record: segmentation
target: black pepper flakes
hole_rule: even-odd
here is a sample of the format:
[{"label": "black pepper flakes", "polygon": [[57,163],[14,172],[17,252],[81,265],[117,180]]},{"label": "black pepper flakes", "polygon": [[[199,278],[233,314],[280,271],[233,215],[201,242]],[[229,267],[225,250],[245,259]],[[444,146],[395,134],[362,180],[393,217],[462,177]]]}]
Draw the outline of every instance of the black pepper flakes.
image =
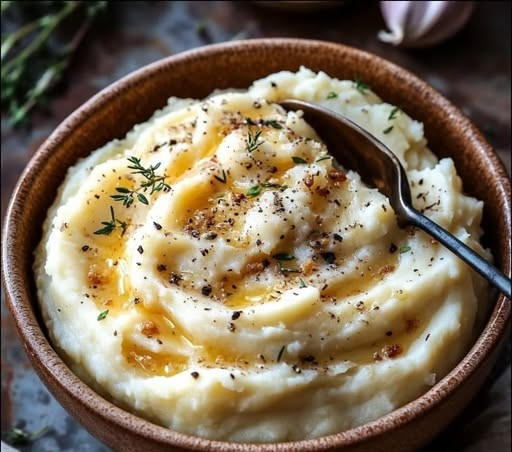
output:
[{"label": "black pepper flakes", "polygon": [[192,371],[190,375],[195,379],[198,379],[199,377],[199,373],[196,371]]},{"label": "black pepper flakes", "polygon": [[201,291],[204,296],[209,296],[211,293],[212,292],[212,288],[210,284],[207,284],[201,288]]},{"label": "black pepper flakes", "polygon": [[333,264],[335,261],[335,254],[331,252],[322,252],[324,253],[320,253],[325,262],[329,264]]},{"label": "black pepper flakes", "polygon": [[182,278],[179,274],[172,272],[169,278],[169,282],[172,284],[179,285],[179,283],[182,279]]},{"label": "black pepper flakes", "polygon": [[155,222],[153,222],[154,227],[158,230],[161,230],[162,228],[162,227],[159,223]]},{"label": "black pepper flakes", "polygon": [[238,319],[242,313],[242,311],[234,311],[232,314],[231,319],[234,321]]},{"label": "black pepper flakes", "polygon": [[234,332],[236,331],[236,327],[231,321],[228,325],[228,329],[230,332]]},{"label": "black pepper flakes", "polygon": [[84,253],[85,252],[89,250],[90,249],[88,245],[83,245],[81,249]]},{"label": "black pepper flakes", "polygon": [[394,243],[391,243],[390,248],[389,246],[389,251],[391,254],[396,252],[398,248],[397,247]]},{"label": "black pepper flakes", "polygon": [[141,254],[143,254],[144,250],[142,246],[140,244],[137,249],[137,251]]}]

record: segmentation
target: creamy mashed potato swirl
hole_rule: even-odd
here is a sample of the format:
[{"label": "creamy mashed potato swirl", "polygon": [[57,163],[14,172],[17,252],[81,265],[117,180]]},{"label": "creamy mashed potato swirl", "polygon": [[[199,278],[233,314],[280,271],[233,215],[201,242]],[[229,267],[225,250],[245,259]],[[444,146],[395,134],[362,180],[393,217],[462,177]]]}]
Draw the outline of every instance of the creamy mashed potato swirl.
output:
[{"label": "creamy mashed potato swirl", "polygon": [[479,243],[482,202],[465,196],[451,159],[438,160],[427,148],[422,125],[353,81],[340,81],[304,68],[297,73],[281,72],[255,82],[248,91],[215,93],[204,101],[170,99],[167,107],[145,123],[137,126],[123,139],[111,142],[71,168],[45,223],[43,238],[37,250],[35,268],[42,311],[54,345],[72,369],[97,390],[116,403],[148,419],[178,431],[215,439],[258,442],[283,441],[316,437],[341,431],[378,418],[424,393],[456,364],[468,349],[485,303],[486,285],[465,264],[425,234],[415,229],[399,229],[387,197],[364,185],[357,174],[337,166],[315,132],[298,113],[284,111],[276,102],[289,97],[320,103],[349,117],[387,144],[400,158],[410,178],[414,206],[480,253],[490,257]]}]

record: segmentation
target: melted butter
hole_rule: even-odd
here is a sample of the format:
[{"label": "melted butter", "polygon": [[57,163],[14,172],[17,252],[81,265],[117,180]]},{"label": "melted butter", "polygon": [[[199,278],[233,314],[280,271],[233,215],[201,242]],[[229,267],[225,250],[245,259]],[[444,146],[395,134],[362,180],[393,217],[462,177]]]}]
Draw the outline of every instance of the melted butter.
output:
[{"label": "melted butter", "polygon": [[120,311],[130,298],[132,291],[130,281],[126,268],[126,263],[122,257],[125,249],[125,243],[117,229],[110,235],[100,240],[107,242],[106,245],[95,247],[86,254],[87,262],[84,269],[85,273],[84,278],[87,283],[87,287],[85,291],[100,310],[109,309],[109,315]]},{"label": "melted butter", "polygon": [[124,340],[122,344],[122,352],[125,357],[127,363],[132,367],[149,375],[171,376],[186,370],[189,365],[188,358],[182,355],[167,353],[155,353],[141,347],[141,346],[130,341]]},{"label": "melted butter", "polygon": [[224,304],[227,307],[236,310],[250,307],[256,305],[272,301],[279,298],[280,295],[276,292],[277,288],[272,286],[258,286],[256,287],[237,287],[233,294],[226,297]]}]

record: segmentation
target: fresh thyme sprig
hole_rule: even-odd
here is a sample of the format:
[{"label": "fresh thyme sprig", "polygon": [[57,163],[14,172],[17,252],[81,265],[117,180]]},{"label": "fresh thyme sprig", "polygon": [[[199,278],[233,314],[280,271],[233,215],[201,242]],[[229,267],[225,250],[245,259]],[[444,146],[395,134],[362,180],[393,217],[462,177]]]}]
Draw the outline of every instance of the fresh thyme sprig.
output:
[{"label": "fresh thyme sprig", "polygon": [[261,135],[261,130],[259,130],[253,135],[249,130],[246,142],[246,150],[249,154],[250,153],[254,152],[262,143],[263,145],[263,141],[258,141]]},{"label": "fresh thyme sprig", "polygon": [[247,116],[244,120],[245,124],[255,126],[269,126],[275,129],[283,129],[283,125],[280,124],[277,120],[271,119],[264,119],[254,120]]},{"label": "fresh thyme sprig", "polygon": [[104,221],[100,224],[104,225],[104,227],[100,229],[95,231],[94,234],[99,235],[110,235],[114,231],[117,226],[121,227],[122,231],[121,236],[125,233],[127,226],[127,222],[119,220],[115,218],[114,210],[112,206],[110,206],[111,217],[111,221]]},{"label": "fresh thyme sprig", "polygon": [[146,205],[149,205],[149,201],[145,195],[141,191],[145,192],[149,189],[151,194],[162,190],[166,191],[171,189],[170,185],[165,182],[166,175],[158,175],[154,172],[161,166],[160,162],[154,165],[147,167],[142,166],[141,161],[139,158],[133,156],[128,158],[128,161],[132,164],[127,167],[133,170],[131,174],[140,174],[145,180],[141,182],[139,187],[132,189],[125,187],[115,187],[118,194],[110,196],[113,200],[122,202],[125,207],[130,207],[136,199],[140,202]]},{"label": "fresh thyme sprig", "polygon": [[[31,22],[20,24],[14,31],[2,36],[1,53],[1,101],[2,109],[8,111],[10,121],[13,126],[19,125],[27,120],[32,109],[43,102],[51,89],[62,79],[64,72],[70,63],[71,57],[88,31],[95,17],[106,8],[108,1],[57,1],[55,2],[41,2],[47,13]],[[77,14],[79,10],[83,11],[78,27],[74,27],[75,32],[72,37],[66,40],[67,44],[56,49],[55,42],[55,37],[64,23],[73,16],[78,19]],[[2,29],[8,28],[11,9],[17,8],[23,11],[25,2],[1,1]]]}]

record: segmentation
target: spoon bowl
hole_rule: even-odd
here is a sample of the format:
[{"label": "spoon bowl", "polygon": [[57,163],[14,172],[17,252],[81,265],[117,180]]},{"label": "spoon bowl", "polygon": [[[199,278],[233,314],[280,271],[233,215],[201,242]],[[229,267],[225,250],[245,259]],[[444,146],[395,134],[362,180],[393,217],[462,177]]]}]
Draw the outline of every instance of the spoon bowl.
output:
[{"label": "spoon bowl", "polygon": [[393,208],[400,226],[414,225],[432,236],[469,265],[487,280],[510,300],[511,296],[511,281],[495,267],[450,233],[412,207],[411,195],[407,175],[400,161],[387,146],[366,130],[347,118],[324,107],[304,101],[292,99],[287,99],[279,103],[287,110],[303,110],[305,120],[311,125],[326,144],[338,163],[346,168],[356,171],[367,185],[374,187],[389,198],[390,203]]}]

